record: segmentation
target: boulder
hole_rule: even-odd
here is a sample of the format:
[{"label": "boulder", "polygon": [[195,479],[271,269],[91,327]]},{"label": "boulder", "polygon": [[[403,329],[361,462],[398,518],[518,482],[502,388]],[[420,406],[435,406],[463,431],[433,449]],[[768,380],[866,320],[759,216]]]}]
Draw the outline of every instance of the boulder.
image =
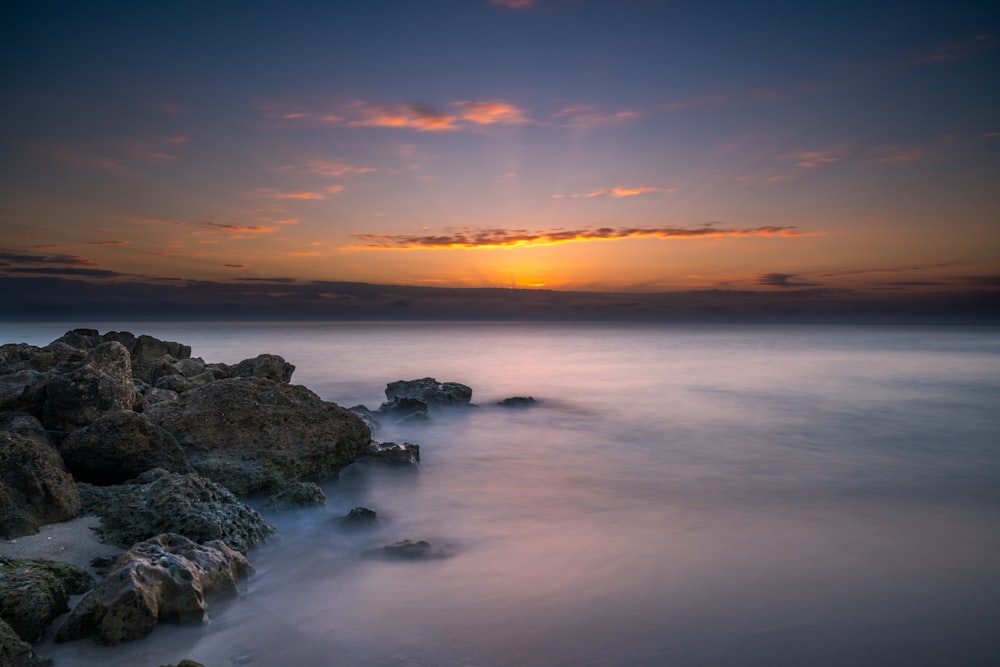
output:
[{"label": "boulder", "polygon": [[413,541],[408,539],[374,549],[367,550],[362,553],[362,558],[371,559],[404,560],[418,560],[439,559],[448,557],[452,554],[450,549],[439,546],[435,546],[426,540]]},{"label": "boulder", "polygon": [[319,486],[311,482],[295,482],[276,494],[271,496],[263,508],[269,510],[285,510],[313,506],[325,506],[326,500],[325,494]]},{"label": "boulder", "polygon": [[78,350],[88,351],[106,342],[117,342],[123,345],[129,353],[133,377],[152,385],[154,379],[153,375],[162,357],[168,356],[175,360],[190,358],[191,350],[189,346],[174,342],[165,341],[146,335],[136,336],[129,332],[109,332],[101,336],[97,330],[80,328],[69,331],[50,345],[63,344]]},{"label": "boulder", "polygon": [[101,643],[115,644],[149,635],[158,622],[200,623],[207,619],[206,600],[216,596],[236,594],[238,581],[250,573],[251,567],[246,558],[219,540],[200,545],[182,535],[164,534],[134,545],[119,557],[108,576],[75,607],[57,633],[55,639],[62,642],[90,637]]},{"label": "boulder", "polygon": [[193,470],[176,440],[169,432],[149,420],[145,415],[129,411],[117,411],[106,414],[90,424],[71,433],[59,446],[65,465],[77,480],[99,485],[119,484],[136,477],[150,469],[159,468],[174,472],[189,472]]},{"label": "boulder", "polygon": [[513,408],[522,408],[534,406],[537,402],[533,397],[516,396],[503,399],[496,404],[502,407]]},{"label": "boulder", "polygon": [[259,377],[285,383],[290,382],[295,366],[287,362],[281,356],[270,354],[261,354],[254,358],[241,361],[230,369],[230,377]]},{"label": "boulder", "polygon": [[366,460],[378,463],[393,465],[417,465],[420,460],[420,449],[419,445],[412,443],[373,442],[368,447]]},{"label": "boulder", "polygon": [[345,527],[354,528],[358,528],[372,526],[378,523],[378,518],[376,510],[365,507],[355,507],[348,512],[348,514],[341,518],[341,522]]},{"label": "boulder", "polygon": [[428,405],[466,405],[470,403],[472,395],[472,389],[464,384],[453,382],[446,382],[442,383],[433,378],[426,377],[421,379],[409,380],[401,380],[387,384],[385,391],[386,399],[391,402],[395,398],[400,397],[413,398],[422,401]]},{"label": "boulder", "polygon": [[0,557],[0,616],[23,640],[34,643],[41,638],[45,630],[57,616],[69,610],[68,603],[69,596],[83,594],[94,585],[93,577],[84,570],[72,564],[52,560],[30,559],[20,559]]},{"label": "boulder", "polygon": [[125,547],[162,533],[175,533],[199,542],[222,539],[228,545],[243,553],[268,539],[276,531],[256,511],[242,503],[226,488],[194,473],[180,474],[157,469],[142,474],[134,484],[105,487],[96,487],[84,484],[79,485],[87,510],[101,517],[101,525],[97,530],[103,541]]},{"label": "boulder", "polygon": [[51,661],[39,659],[30,644],[19,637],[7,623],[0,619],[0,665],[7,667],[40,667],[44,665],[51,665]]},{"label": "boulder", "polygon": [[245,496],[258,491],[277,491],[296,481],[307,481],[332,476],[365,452],[370,441],[370,431],[360,418],[336,404],[324,401],[307,388],[257,377],[224,379],[186,392],[177,400],[150,405],[144,414],[174,435],[193,467],[201,474],[225,486],[238,495]]},{"label": "boulder", "polygon": [[393,422],[420,421],[428,420],[428,405],[423,401],[415,398],[396,396],[382,404],[378,410],[378,414],[391,418]]},{"label": "boulder", "polygon": [[46,397],[41,419],[45,425],[58,439],[65,434],[94,422],[106,412],[114,410],[131,410],[134,398],[134,387],[129,352],[121,343],[110,341],[98,345],[91,350],[80,366],[68,372],[50,374],[46,389]]},{"label": "boulder", "polygon": [[0,431],[0,535],[8,539],[25,535],[37,534],[39,525],[67,520],[76,516],[79,512],[81,505],[77,488],[71,476],[67,474],[58,451],[40,435],[20,432]]}]

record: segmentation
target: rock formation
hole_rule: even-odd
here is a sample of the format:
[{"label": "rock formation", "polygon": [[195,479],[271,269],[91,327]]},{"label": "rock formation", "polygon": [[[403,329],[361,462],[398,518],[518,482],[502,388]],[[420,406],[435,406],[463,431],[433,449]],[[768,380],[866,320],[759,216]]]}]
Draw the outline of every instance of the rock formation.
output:
[{"label": "rock formation", "polygon": [[68,603],[69,596],[83,594],[94,585],[93,577],[80,568],[72,564],[49,560],[31,559],[19,559],[0,557],[0,616],[21,639],[30,642],[38,641],[49,624],[59,615],[69,610]]}]

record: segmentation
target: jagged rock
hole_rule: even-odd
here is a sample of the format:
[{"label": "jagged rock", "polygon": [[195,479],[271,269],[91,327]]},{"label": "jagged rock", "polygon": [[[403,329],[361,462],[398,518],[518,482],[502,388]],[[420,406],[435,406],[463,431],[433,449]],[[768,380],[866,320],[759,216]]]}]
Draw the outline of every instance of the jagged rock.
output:
[{"label": "jagged rock", "polygon": [[177,401],[160,403],[149,406],[144,414],[174,435],[193,467],[201,474],[224,485],[242,497],[258,491],[278,490],[294,482],[329,477],[364,453],[370,441],[370,432],[360,418],[338,405],[324,401],[305,387],[259,378],[230,378],[193,389],[181,395]]},{"label": "jagged rock", "polygon": [[429,542],[425,540],[414,541],[410,540],[403,540],[378,548],[364,551],[361,557],[369,559],[410,560],[421,560],[445,558],[451,555],[451,550],[440,546],[434,546]]},{"label": "jagged rock", "polygon": [[351,528],[371,526],[378,523],[378,519],[377,512],[373,509],[365,507],[355,507],[348,512],[341,520],[344,525]]},{"label": "jagged rock", "polygon": [[42,420],[48,430],[55,432],[57,439],[62,435],[94,422],[106,412],[114,410],[131,410],[134,398],[134,386],[128,350],[115,340],[99,344],[93,348],[80,366],[69,372],[50,374],[46,389],[46,398],[42,414]]},{"label": "jagged rock", "polygon": [[259,377],[285,383],[290,382],[295,366],[287,362],[281,356],[270,354],[261,354],[254,358],[241,361],[230,369],[230,377]]},{"label": "jagged rock", "polygon": [[0,665],[7,667],[40,667],[51,664],[51,661],[39,659],[30,644],[17,635],[9,625],[0,618]]},{"label": "jagged rock", "polygon": [[497,405],[510,408],[517,408],[530,407],[534,406],[537,402],[533,397],[529,396],[525,397],[521,396],[512,397],[506,398],[498,402]]},{"label": "jagged rock", "polygon": [[9,539],[25,535],[37,534],[39,525],[67,520],[78,515],[81,505],[77,488],[71,476],[67,474],[58,451],[37,433],[25,435],[18,432],[0,431],[0,534]]},{"label": "jagged rock", "polygon": [[421,421],[428,419],[428,405],[423,401],[416,398],[396,396],[382,404],[378,410],[379,414],[391,417],[394,422],[401,422],[413,420]]},{"label": "jagged rock", "polygon": [[93,577],[82,569],[72,564],[52,560],[0,558],[0,616],[24,641],[37,642],[51,622],[59,615],[69,610],[68,603],[69,596],[82,594],[94,585]]},{"label": "jagged rock", "polygon": [[393,465],[417,465],[420,460],[420,446],[413,443],[374,442],[369,445],[367,452],[368,461]]},{"label": "jagged rock", "polygon": [[136,336],[129,332],[108,332],[102,336],[95,329],[74,329],[55,341],[50,346],[60,343],[79,350],[87,351],[104,343],[112,341],[122,344],[130,354],[133,376],[151,385],[154,381],[153,372],[157,367],[161,358],[167,355],[176,360],[189,358],[192,350],[189,346],[174,342],[164,341],[148,335]]},{"label": "jagged rock", "polygon": [[294,482],[278,493],[270,497],[264,508],[270,510],[285,510],[304,507],[325,505],[326,501],[325,495],[319,486],[311,482]]},{"label": "jagged rock", "polygon": [[421,379],[409,380],[400,380],[387,384],[385,391],[386,399],[391,402],[395,398],[413,398],[422,401],[428,405],[466,405],[470,403],[472,395],[472,389],[464,384],[453,382],[446,382],[442,383],[433,378],[427,377]]},{"label": "jagged rock", "polygon": [[195,473],[187,474],[170,473],[164,470],[151,470],[138,477],[136,483],[107,487],[96,487],[84,484],[79,485],[87,510],[101,517],[102,522],[97,531],[104,541],[124,547],[162,533],[176,533],[196,541],[223,540],[231,547],[244,553],[273,535],[275,531],[256,511],[240,502],[228,489]]},{"label": "jagged rock", "polygon": [[150,405],[161,402],[170,401],[176,401],[178,398],[178,392],[172,390],[154,387],[150,387],[143,392],[143,396],[147,407]]},{"label": "jagged rock", "polygon": [[159,468],[174,472],[189,472],[193,470],[176,440],[169,432],[149,420],[145,415],[129,411],[117,411],[106,414],[92,423],[71,433],[59,446],[65,465],[78,481],[101,485],[118,484],[134,478],[150,469]]},{"label": "jagged rock", "polygon": [[376,432],[381,427],[375,413],[363,405],[356,405],[349,408],[348,409],[362,419],[362,420],[372,433]]},{"label": "jagged rock", "polygon": [[206,598],[236,593],[238,581],[249,573],[251,568],[246,558],[219,540],[200,545],[181,535],[165,534],[134,545],[120,557],[107,577],[77,605],[56,634],[55,640],[61,642],[90,637],[101,643],[115,644],[145,636],[160,622],[198,623],[206,620]]}]

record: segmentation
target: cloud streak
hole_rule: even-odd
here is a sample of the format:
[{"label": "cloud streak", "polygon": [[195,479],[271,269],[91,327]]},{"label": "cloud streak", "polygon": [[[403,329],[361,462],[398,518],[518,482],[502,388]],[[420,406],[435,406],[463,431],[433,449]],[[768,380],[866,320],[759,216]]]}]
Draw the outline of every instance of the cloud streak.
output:
[{"label": "cloud streak", "polygon": [[545,245],[585,241],[616,240],[632,238],[709,238],[766,236],[781,237],[795,237],[809,235],[799,231],[793,226],[765,226],[750,228],[724,228],[710,224],[695,228],[675,227],[609,227],[569,229],[560,229],[541,231],[496,228],[480,229],[462,228],[450,233],[441,234],[411,235],[369,233],[351,235],[361,242],[352,249],[401,249],[480,248]]}]

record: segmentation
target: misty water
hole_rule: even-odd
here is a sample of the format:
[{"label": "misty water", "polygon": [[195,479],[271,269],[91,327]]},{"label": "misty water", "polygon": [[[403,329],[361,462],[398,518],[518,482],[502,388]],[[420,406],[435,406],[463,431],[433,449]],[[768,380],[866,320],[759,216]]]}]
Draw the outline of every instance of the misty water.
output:
[{"label": "misty water", "polygon": [[[427,423],[385,424],[377,439],[420,443],[422,462],[417,471],[354,464],[324,485],[327,507],[265,516],[281,530],[281,540],[249,553],[256,570],[237,599],[211,605],[211,622],[199,627],[160,626],[146,639],[109,649],[87,641],[41,647],[58,665],[155,666],[192,658],[212,667],[231,665],[580,666],[1000,665],[1000,328],[979,326],[709,325],[474,323],[306,323],[228,324],[100,323],[100,330],[123,329],[187,343],[206,361],[234,362],[263,352],[279,354],[298,367],[292,380],[339,404],[379,406],[386,382],[430,376],[471,385],[478,408],[438,410]],[[361,559],[361,551],[403,539],[424,539],[452,550],[450,558],[406,563]],[[56,325],[3,325],[4,340],[46,344],[69,328]],[[357,505],[377,509],[381,523],[371,531],[344,532],[336,520]],[[517,411],[494,406],[496,400],[531,394],[538,406]]]}]

